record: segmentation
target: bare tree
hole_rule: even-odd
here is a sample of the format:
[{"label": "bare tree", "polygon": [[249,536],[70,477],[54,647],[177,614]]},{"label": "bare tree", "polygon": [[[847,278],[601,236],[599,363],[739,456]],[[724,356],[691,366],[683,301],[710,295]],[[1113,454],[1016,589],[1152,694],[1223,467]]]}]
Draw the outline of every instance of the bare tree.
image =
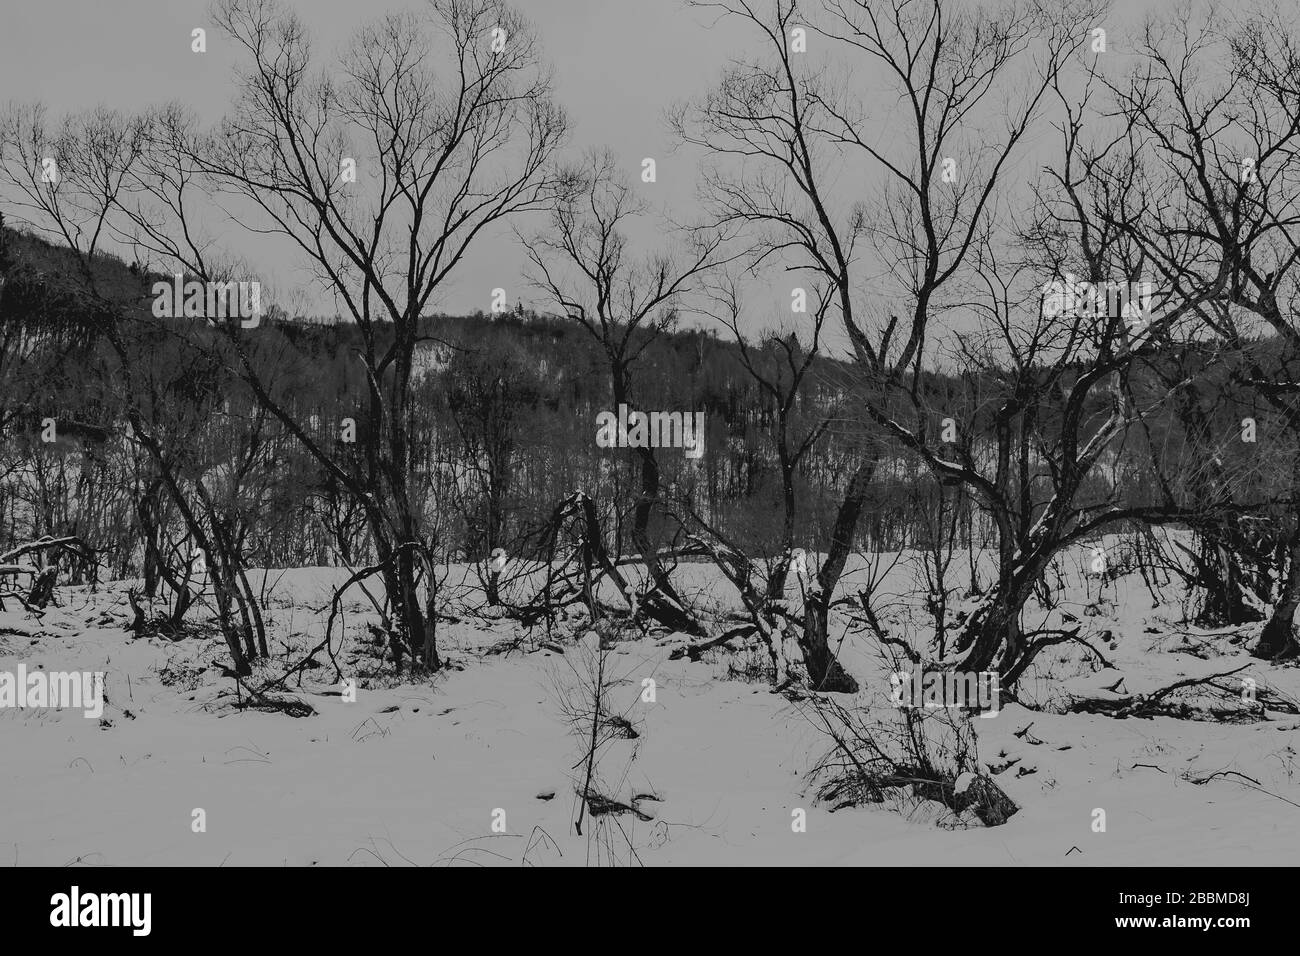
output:
[{"label": "bare tree", "polygon": [[[218,601],[218,619],[231,652],[235,674],[250,674],[249,660],[265,653],[265,639],[256,644],[237,569],[202,516],[201,493],[196,498],[178,461],[185,456],[186,436],[167,428],[169,403],[160,396],[150,369],[135,360],[141,353],[132,340],[159,333],[157,328],[146,328],[138,318],[142,287],[123,288],[106,284],[100,258],[103,247],[118,234],[118,216],[148,144],[148,123],[101,108],[66,118],[57,128],[47,127],[44,110],[40,106],[12,107],[0,125],[0,163],[18,205],[33,224],[62,237],[80,272],[75,290],[81,310],[92,317],[117,358],[125,398],[124,409],[133,437],[145,450],[194,544],[206,557]],[[243,617],[242,626],[234,618],[236,606]]]},{"label": "bare tree", "polygon": [[[704,274],[726,261],[726,231],[719,230],[692,232],[688,247],[678,253],[658,253],[638,261],[629,254],[627,228],[647,211],[617,171],[615,158],[608,149],[589,152],[580,168],[572,172],[572,190],[552,214],[550,231],[529,237],[525,243],[534,268],[533,283],[571,319],[581,325],[600,345],[608,362],[613,406],[635,406],[634,375],[638,358],[676,318],[676,306],[695,288]],[[653,448],[644,445],[631,451],[640,470],[640,487],[633,512],[632,539],[648,574],[648,588],[636,601],[642,610],[667,626],[698,635],[703,631],[686,609],[662,561],[651,527],[653,511],[662,507],[660,466]]]},{"label": "bare tree", "polygon": [[[359,31],[339,64],[315,73],[309,40],[298,18],[274,0],[230,0],[216,4],[215,19],[247,56],[235,110],[215,133],[201,135],[187,111],[171,106],[149,115],[139,158],[120,165],[130,189],[114,191],[109,210],[121,215],[133,241],[176,271],[210,282],[228,278],[230,264],[203,227],[214,193],[224,211],[252,230],[285,235],[315,268],[318,278],[361,334],[358,356],[369,383],[357,431],[364,444],[358,457],[335,454],[335,445],[276,394],[251,354],[258,347],[248,330],[222,327],[245,378],[259,400],[362,508],[379,559],[370,572],[382,575],[402,640],[425,668],[438,668],[432,604],[433,558],[418,481],[412,403],[416,350],[429,339],[421,319],[431,300],[483,230],[506,217],[549,207],[558,183],[548,162],[566,133],[566,119],[550,98],[550,80],[528,24],[499,0],[432,0],[423,11],[389,15]],[[420,605],[420,580],[426,581],[427,606]]]},{"label": "bare tree", "polygon": [[[920,366],[932,317],[946,306],[944,296],[985,229],[999,183],[1068,57],[1082,43],[1094,6],[1074,2],[1052,11],[1030,4],[958,9],[946,0],[877,4],[859,0],[828,0],[810,15],[794,0],[761,5],[750,0],[699,0],[694,5],[751,27],[765,46],[762,57],[730,66],[717,88],[698,104],[680,110],[673,121],[682,141],[706,149],[718,161],[705,176],[717,222],[748,227],[756,236],[755,263],[773,259],[825,278],[862,373],[866,419],[886,425],[881,394],[888,384]],[[812,685],[832,689],[843,682],[827,644],[828,614],[883,447],[867,441],[862,458],[848,478],[829,548],[805,603],[803,642],[828,671],[809,666]],[[833,84],[832,65],[804,66],[794,42],[796,27],[831,47],[866,76],[877,70],[893,96],[874,95],[866,103],[850,88]],[[879,178],[882,198],[875,215],[834,186],[841,169],[859,162]],[[905,317],[875,315],[863,291],[869,276],[883,276],[876,301],[898,300]],[[898,101],[891,123],[890,148],[878,144],[870,106]],[[991,136],[986,112],[1004,97],[1005,123]],[[982,121],[978,147],[967,134],[969,123]]]},{"label": "bare tree", "polygon": [[[797,477],[802,463],[829,428],[832,413],[815,410],[810,423],[801,420],[796,404],[809,401],[804,387],[820,354],[822,333],[832,300],[829,291],[817,296],[810,341],[805,347],[794,331],[784,335],[771,330],[754,344],[742,329],[743,301],[736,275],[711,284],[715,317],[728,328],[738,346],[740,363],[771,410],[770,440],[775,449],[780,476],[781,517],[775,554],[762,557],[762,570],[757,557],[747,553],[714,522],[694,508],[689,509],[696,531],[690,536],[736,589],[749,622],[689,651],[695,658],[706,648],[756,632],[767,647],[776,685],[783,686],[791,680],[785,645],[786,627],[797,620],[787,610],[785,595],[791,568],[795,568],[801,603],[806,600],[807,559],[805,550],[794,548],[799,511]],[[827,674],[831,668],[818,647],[799,641],[808,674]],[[837,687],[847,690],[856,686],[851,677],[842,673]]]},{"label": "bare tree", "polygon": [[[1296,201],[1297,147],[1300,142],[1300,92],[1295,79],[1300,62],[1295,23],[1276,8],[1258,7],[1233,18],[1207,6],[1191,4],[1146,25],[1134,74],[1109,85],[1120,112],[1146,146],[1148,192],[1159,199],[1124,227],[1171,291],[1196,306],[1200,340],[1214,350],[1242,350],[1260,326],[1278,336],[1283,369],[1300,354],[1300,333],[1294,320],[1300,271],[1300,206]],[[1300,651],[1294,632],[1295,609],[1300,606],[1300,515],[1295,504],[1300,494],[1300,408],[1295,384],[1267,373],[1256,360],[1236,379],[1272,404],[1287,436],[1269,436],[1264,440],[1293,447],[1282,591],[1254,652],[1265,657],[1291,656]],[[1257,549],[1254,536],[1232,522],[1202,531],[1203,548],[1197,562],[1221,582],[1208,608],[1229,621],[1247,616],[1242,607],[1259,606],[1262,598],[1240,565]],[[1208,498],[1227,499],[1231,478],[1220,455],[1206,455],[1199,473]],[[1209,425],[1193,416],[1188,421],[1210,443]]]}]

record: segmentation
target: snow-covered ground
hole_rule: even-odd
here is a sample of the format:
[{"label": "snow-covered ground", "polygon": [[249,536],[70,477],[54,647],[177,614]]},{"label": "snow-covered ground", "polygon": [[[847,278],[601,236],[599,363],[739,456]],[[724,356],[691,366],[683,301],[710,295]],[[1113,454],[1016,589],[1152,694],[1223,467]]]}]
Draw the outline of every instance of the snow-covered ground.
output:
[{"label": "snow-covered ground", "polygon": [[[235,682],[219,673],[226,651],[219,635],[134,640],[126,630],[125,581],[97,589],[67,588],[40,621],[12,608],[0,616],[0,670],[105,671],[107,704],[101,721],[70,710],[0,709],[0,865],[624,865],[763,864],[1014,865],[1293,864],[1300,856],[1300,782],[1294,776],[1299,717],[1276,711],[1240,723],[1049,713],[1060,694],[1120,684],[1120,692],[1143,693],[1182,679],[1236,669],[1288,699],[1300,699],[1300,669],[1260,664],[1245,654],[1252,631],[1203,634],[1181,623],[1177,600],[1154,601],[1135,573],[1105,586],[1077,575],[1057,613],[1073,613],[1116,668],[1094,673],[1082,648],[1067,644],[1046,652],[1023,697],[1048,709],[1032,711],[1015,704],[974,723],[981,763],[1003,768],[994,779],[1021,808],[1003,827],[961,827],[937,804],[913,801],[840,808],[819,803],[810,773],[831,746],[803,701],[772,693],[767,684],[737,676],[755,650],[717,651],[698,663],[669,656],[686,638],[662,633],[618,642],[608,657],[611,711],[625,716],[636,736],[602,747],[594,778],[602,793],[641,811],[588,817],[576,833],[585,740],[565,720],[565,702],[576,700],[594,646],[579,633],[523,634],[508,622],[467,616],[440,629],[441,650],[455,665],[432,679],[397,680],[367,641],[365,596],[349,594],[338,664],[359,683],[355,703],[341,697],[326,656],[285,690],[317,711],[304,718],[235,707]],[[321,606],[345,573],[332,568],[267,572],[272,659],[258,666],[254,686],[285,671],[324,633]],[[890,720],[888,670],[861,635],[847,637],[841,656],[863,691],[840,702]],[[725,584],[705,565],[682,566],[685,590],[694,600],[727,603]],[[916,601],[902,560],[877,588],[896,587],[900,609]],[[871,577],[865,561],[853,571],[859,583]]]}]

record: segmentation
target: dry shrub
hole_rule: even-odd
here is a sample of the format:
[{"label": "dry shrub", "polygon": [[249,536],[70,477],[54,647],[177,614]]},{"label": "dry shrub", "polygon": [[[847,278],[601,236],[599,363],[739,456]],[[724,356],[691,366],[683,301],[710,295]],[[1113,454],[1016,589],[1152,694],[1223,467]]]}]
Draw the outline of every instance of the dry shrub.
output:
[{"label": "dry shrub", "polygon": [[899,810],[915,809],[925,801],[935,801],[949,810],[948,825],[961,826],[977,821],[984,826],[1000,826],[1019,809],[980,767],[972,715],[961,709],[887,708],[889,716],[880,718],[881,709],[850,709],[829,696],[813,696],[803,702],[804,712],[833,744],[811,773],[818,799],[832,804],[835,809],[867,803],[891,803]]}]

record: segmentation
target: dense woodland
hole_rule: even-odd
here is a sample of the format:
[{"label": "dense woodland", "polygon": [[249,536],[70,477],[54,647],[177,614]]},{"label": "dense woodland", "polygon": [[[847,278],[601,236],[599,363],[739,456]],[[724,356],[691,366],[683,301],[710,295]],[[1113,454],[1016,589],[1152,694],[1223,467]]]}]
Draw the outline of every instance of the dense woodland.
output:
[{"label": "dense woodland", "polygon": [[[495,550],[542,561],[555,506],[577,487],[594,497],[611,552],[625,554],[640,463],[630,451],[599,448],[594,440],[596,415],[613,404],[597,342],[562,317],[519,313],[426,318],[414,417],[417,455],[414,465],[439,561],[487,562]],[[12,384],[4,417],[7,439],[0,507],[5,549],[43,538],[75,538],[79,548],[65,556],[67,582],[142,577],[145,596],[181,584],[198,550],[166,487],[168,480],[129,428],[116,359],[97,332],[95,308],[78,296],[69,254],[33,235],[5,230],[1,300]],[[129,341],[152,432],[165,444],[167,474],[195,497],[196,520],[228,534],[239,568],[372,563],[376,550],[347,494],[280,423],[263,411],[240,375],[223,361],[221,340],[202,321],[153,318],[148,308],[153,277],[106,255],[100,279],[140,298]],[[1173,503],[1196,506],[1204,454],[1221,460],[1227,502],[1269,504],[1221,519],[1251,541],[1253,583],[1262,602],[1281,579],[1289,486],[1283,425],[1244,381],[1276,363],[1276,338],[1226,350],[1190,347],[1141,369],[1129,385],[1137,392],[1155,391],[1172,376],[1187,379],[1185,405],[1149,415],[1095,476],[1090,494],[1128,508]],[[655,452],[666,492],[652,513],[655,538],[680,543],[695,516],[750,554],[772,556],[784,548],[782,470],[775,436],[780,404],[748,370],[736,342],[714,330],[669,330],[653,335],[637,366],[641,407],[705,411],[707,453],[694,462],[674,448]],[[311,426],[313,439],[346,459],[369,441],[363,427],[345,441],[346,420],[362,423],[363,371],[348,359],[357,335],[348,324],[275,317],[249,336],[279,399]],[[935,478],[918,457],[902,452],[879,468],[854,531],[855,550],[990,548],[997,528],[960,488]],[[795,393],[788,421],[795,430],[825,429],[793,472],[793,546],[820,552],[832,531],[839,488],[872,427],[850,419],[852,370],[845,361],[817,355]],[[926,374],[920,391],[932,430],[953,416],[973,458],[996,455],[997,423],[977,397],[997,391],[996,375],[974,371]],[[755,362],[777,370],[787,353],[775,338],[762,343]],[[1255,420],[1255,441],[1242,441],[1243,419]],[[1047,429],[1060,408],[1037,410]]]}]

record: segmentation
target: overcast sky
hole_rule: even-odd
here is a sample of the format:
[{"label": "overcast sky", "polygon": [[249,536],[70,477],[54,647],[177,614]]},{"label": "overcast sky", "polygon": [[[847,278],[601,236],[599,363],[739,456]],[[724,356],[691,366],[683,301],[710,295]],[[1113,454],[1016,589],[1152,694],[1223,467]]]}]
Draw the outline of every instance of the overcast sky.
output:
[{"label": "overcast sky", "polygon": [[[749,38],[728,25],[714,26],[713,14],[688,8],[682,0],[528,0],[516,6],[534,22],[556,76],[556,97],[569,114],[575,131],[568,153],[574,157],[587,145],[612,147],[635,186],[680,222],[693,218],[698,160],[690,154],[673,155],[662,115],[673,102],[705,93],[730,57],[743,54]],[[192,105],[207,120],[216,120],[230,104],[236,55],[209,19],[206,0],[44,0],[12,8],[0,33],[0,100],[43,101],[57,114],[102,103],[128,112],[173,98]],[[523,284],[524,257],[505,227],[478,244],[433,305],[437,311],[466,312],[489,308],[491,288],[506,287],[509,303],[546,304]],[[360,23],[417,0],[305,0],[294,5],[312,32],[317,62],[327,62]],[[278,292],[310,281],[286,246],[261,246],[232,224],[229,235],[242,253],[254,259]],[[781,275],[749,305],[750,311],[769,317],[788,309],[790,277]],[[1147,9],[1165,9],[1173,0],[1137,0],[1109,17],[1111,44],[1124,44],[1115,16],[1136,24]],[[643,187],[639,180],[640,160],[648,155],[658,160],[658,183]],[[191,30],[208,27],[208,53],[191,53]],[[892,135],[888,121],[880,120],[868,132],[888,148]],[[853,194],[869,189],[862,177],[849,169],[843,173]],[[870,98],[871,83],[859,76],[873,112],[890,108]],[[518,223],[527,233],[544,222]]]},{"label": "overcast sky", "polygon": [[[675,101],[705,91],[727,58],[727,31],[704,29],[713,18],[689,9],[679,0],[530,0],[515,6],[535,23],[555,73],[557,99],[569,113],[575,131],[569,151],[575,155],[586,145],[608,145],[625,163],[630,177],[639,183],[640,158],[654,156],[659,169],[654,198],[676,215],[689,210],[695,187],[695,163],[669,154],[669,141],[661,114]],[[208,29],[208,53],[191,53],[191,30],[210,26],[207,0],[42,0],[7,13],[0,41],[0,100],[43,100],[56,114],[102,104],[128,111],[173,98],[191,104],[207,119],[218,119],[232,99],[231,75],[237,58],[216,29]],[[490,288],[506,285],[512,305],[520,292],[523,258],[506,231],[485,241],[461,268],[438,305],[444,311],[488,309]],[[311,28],[318,56],[324,61],[363,21],[406,5],[400,0],[310,0],[292,4]],[[267,251],[278,286],[304,279],[291,271],[288,255]]]}]

